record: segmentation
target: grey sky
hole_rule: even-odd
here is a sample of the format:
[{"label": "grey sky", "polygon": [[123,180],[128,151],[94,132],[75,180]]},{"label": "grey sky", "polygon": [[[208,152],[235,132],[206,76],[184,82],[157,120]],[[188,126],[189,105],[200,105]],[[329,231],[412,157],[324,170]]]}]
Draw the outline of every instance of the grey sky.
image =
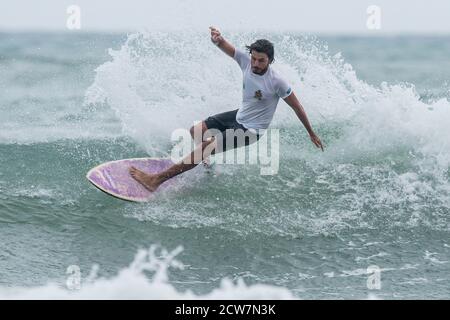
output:
[{"label": "grey sky", "polygon": [[[74,4],[81,8],[81,26],[84,31],[97,30],[130,31],[142,28],[157,29],[179,29],[184,28],[205,29],[210,25],[215,25],[223,30],[230,29],[248,30],[257,29],[267,29],[275,31],[294,30],[309,32],[342,33],[450,33],[450,0],[286,0],[223,0],[219,1],[203,0],[167,0],[163,1],[149,0],[70,0],[2,0],[0,4],[0,30],[38,30],[47,29],[65,31],[67,16],[66,10],[68,6]],[[381,9],[381,31],[367,30],[366,23],[368,16],[366,11],[369,5],[378,5]]]}]

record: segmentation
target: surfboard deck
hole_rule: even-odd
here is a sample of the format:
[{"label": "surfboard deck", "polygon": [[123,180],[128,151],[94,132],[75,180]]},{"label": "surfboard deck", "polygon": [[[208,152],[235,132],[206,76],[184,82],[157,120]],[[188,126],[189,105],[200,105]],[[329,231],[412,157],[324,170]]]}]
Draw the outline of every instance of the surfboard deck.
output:
[{"label": "surfboard deck", "polygon": [[92,169],[87,173],[86,178],[96,187],[107,194],[120,199],[135,202],[145,202],[152,199],[169,186],[173,184],[173,179],[166,181],[154,192],[149,191],[130,176],[129,169],[132,166],[145,172],[152,173],[160,172],[173,165],[172,159],[164,158],[133,158],[113,161],[104,163]]}]

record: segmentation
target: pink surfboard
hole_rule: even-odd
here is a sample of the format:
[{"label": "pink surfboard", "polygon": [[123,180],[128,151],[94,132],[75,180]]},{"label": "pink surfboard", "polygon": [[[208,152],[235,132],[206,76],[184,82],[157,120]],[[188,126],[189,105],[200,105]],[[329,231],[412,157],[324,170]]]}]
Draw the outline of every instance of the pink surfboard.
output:
[{"label": "pink surfboard", "polygon": [[110,195],[120,199],[136,202],[145,202],[151,200],[157,194],[173,184],[173,179],[166,181],[154,192],[150,192],[130,176],[129,169],[132,166],[145,172],[152,173],[161,172],[174,164],[170,159],[158,158],[137,158],[135,159],[127,159],[108,162],[100,165],[90,170],[86,177],[92,184],[102,191]]}]

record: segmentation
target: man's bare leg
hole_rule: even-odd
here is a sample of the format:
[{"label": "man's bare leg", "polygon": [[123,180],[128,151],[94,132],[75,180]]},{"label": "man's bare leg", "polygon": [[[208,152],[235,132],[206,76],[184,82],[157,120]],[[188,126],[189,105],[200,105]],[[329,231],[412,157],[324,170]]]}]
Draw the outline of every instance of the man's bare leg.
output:
[{"label": "man's bare leg", "polygon": [[201,121],[203,122],[200,122],[190,128],[190,134],[196,146],[200,144],[200,143],[204,141],[204,135],[205,133],[208,129],[206,125],[205,121]]},{"label": "man's bare leg", "polygon": [[129,171],[132,177],[140,183],[147,189],[153,193],[162,183],[175,176],[192,169],[198,165],[203,159],[208,157],[215,152],[216,147],[216,143],[214,139],[210,139],[209,141],[205,141],[200,144],[190,155],[186,157],[179,163],[172,166],[166,170],[162,172],[155,174],[149,174],[142,171],[132,166]]},{"label": "man's bare leg", "polygon": [[[194,141],[196,147],[202,142],[204,141],[204,135],[208,128],[206,125],[205,121],[203,121],[198,123],[190,128],[190,132],[191,136]],[[206,169],[211,167],[209,157],[202,159],[202,162]]]}]

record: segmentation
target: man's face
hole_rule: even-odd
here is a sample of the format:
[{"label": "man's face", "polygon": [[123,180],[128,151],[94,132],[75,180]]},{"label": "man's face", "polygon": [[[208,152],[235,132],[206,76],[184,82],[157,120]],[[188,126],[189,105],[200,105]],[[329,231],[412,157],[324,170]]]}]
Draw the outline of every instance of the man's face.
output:
[{"label": "man's face", "polygon": [[264,74],[267,69],[269,65],[269,59],[266,53],[262,53],[254,50],[252,50],[251,57],[251,66],[253,73],[258,74]]}]

